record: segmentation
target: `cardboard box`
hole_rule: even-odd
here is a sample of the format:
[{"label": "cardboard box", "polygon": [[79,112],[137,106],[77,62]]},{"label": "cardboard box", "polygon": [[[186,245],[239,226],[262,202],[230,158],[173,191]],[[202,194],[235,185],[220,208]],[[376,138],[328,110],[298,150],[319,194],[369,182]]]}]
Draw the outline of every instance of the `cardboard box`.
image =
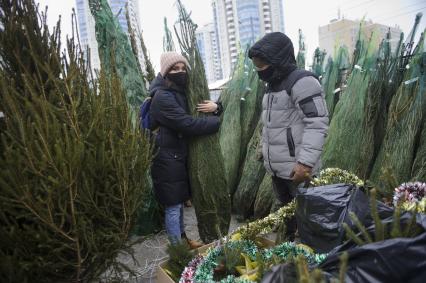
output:
[{"label": "cardboard box", "polygon": [[[168,274],[164,268],[167,264],[168,261],[166,261],[159,264],[157,271],[157,282],[160,283],[175,283],[171,277]],[[274,242],[268,239],[264,238],[258,238],[257,240],[262,243],[265,247],[269,247],[276,246]],[[198,254],[206,252],[210,247],[214,246],[216,242],[215,242],[208,244],[201,247],[196,250]]]},{"label": "cardboard box", "polygon": [[162,263],[158,266],[157,275],[157,281],[155,282],[162,283],[174,283],[174,282],[171,277],[167,274],[165,270],[163,269],[164,267],[167,263],[167,261]]}]

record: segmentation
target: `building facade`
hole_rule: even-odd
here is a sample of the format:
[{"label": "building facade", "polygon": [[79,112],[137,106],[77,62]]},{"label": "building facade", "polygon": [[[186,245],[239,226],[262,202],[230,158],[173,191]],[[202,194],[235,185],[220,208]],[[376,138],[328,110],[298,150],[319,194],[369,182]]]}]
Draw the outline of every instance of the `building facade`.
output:
[{"label": "building facade", "polygon": [[243,49],[252,44],[265,34],[275,31],[284,32],[284,26],[283,5],[282,0],[212,0],[213,17],[214,21],[215,31],[217,35],[217,40],[220,53],[220,60],[222,68],[222,77],[227,79],[232,73],[232,69],[236,62],[238,57],[238,52],[240,47]]},{"label": "building facade", "polygon": [[222,71],[220,61],[219,48],[218,48],[216,32],[213,23],[211,23],[204,26],[196,31],[196,36],[198,48],[204,64],[207,79],[209,84],[221,79]]},{"label": "building facade", "polygon": [[96,40],[95,27],[95,22],[93,17],[90,11],[88,0],[76,0],[76,8],[77,18],[79,33],[80,43],[85,52],[90,52],[91,64],[92,69],[100,70],[100,62],[98,50],[98,45]]},{"label": "building facade", "polygon": [[[351,56],[356,46],[360,29],[361,21],[357,20],[351,20],[342,18],[342,19],[333,20],[328,24],[324,26],[320,26],[318,31],[319,39],[319,47],[327,52],[327,56],[333,56],[337,46],[346,45]],[[379,45],[382,40],[386,38],[389,29],[391,33],[391,41],[390,41],[392,50],[395,50],[399,38],[402,31],[398,26],[391,27],[369,21],[365,21],[362,25],[363,36],[369,40],[373,32],[376,34],[374,44]]]},{"label": "building facade", "polygon": [[[98,52],[98,48],[95,31],[95,21],[90,11],[89,7],[88,0],[76,0],[76,5],[78,24],[81,45],[86,49],[90,50],[92,69],[100,69],[100,62]],[[137,0],[108,0],[112,12],[117,18],[123,32],[128,35],[129,33],[129,29],[126,14],[126,7],[128,7],[131,27],[136,33],[139,31],[139,6]],[[138,51],[138,59],[143,71],[145,69],[145,63],[140,41],[136,40]]]}]

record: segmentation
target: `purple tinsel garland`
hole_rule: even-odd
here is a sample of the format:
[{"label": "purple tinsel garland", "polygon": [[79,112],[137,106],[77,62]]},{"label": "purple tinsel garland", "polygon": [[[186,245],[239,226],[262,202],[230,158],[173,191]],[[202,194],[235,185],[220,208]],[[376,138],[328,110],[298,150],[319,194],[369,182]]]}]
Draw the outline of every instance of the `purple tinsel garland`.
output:
[{"label": "purple tinsel garland", "polygon": [[179,283],[191,283],[193,282],[193,278],[195,274],[195,272],[198,266],[203,260],[204,257],[201,255],[197,255],[188,265],[184,270],[179,281]]},{"label": "purple tinsel garland", "polygon": [[407,182],[409,183],[404,183],[395,189],[393,200],[393,202],[395,206],[403,202],[407,202],[414,203],[418,202],[424,198],[426,194],[426,183],[418,182]]}]

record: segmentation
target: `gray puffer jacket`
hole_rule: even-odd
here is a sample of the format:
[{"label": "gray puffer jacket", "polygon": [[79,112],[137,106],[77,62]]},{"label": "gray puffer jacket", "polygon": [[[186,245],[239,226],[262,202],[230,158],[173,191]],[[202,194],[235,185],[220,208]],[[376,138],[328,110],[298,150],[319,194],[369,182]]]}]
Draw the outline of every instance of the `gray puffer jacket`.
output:
[{"label": "gray puffer jacket", "polygon": [[320,84],[316,78],[312,76],[305,76],[298,80],[293,86],[289,95],[285,89],[285,82],[281,83],[276,89],[269,89],[263,99],[263,106],[262,119],[263,123],[262,142],[262,152],[266,170],[273,175],[285,179],[291,179],[291,174],[293,169],[297,162],[313,167],[313,173],[317,172],[320,166],[320,158],[327,133],[329,120],[328,113],[324,97],[324,93]]}]

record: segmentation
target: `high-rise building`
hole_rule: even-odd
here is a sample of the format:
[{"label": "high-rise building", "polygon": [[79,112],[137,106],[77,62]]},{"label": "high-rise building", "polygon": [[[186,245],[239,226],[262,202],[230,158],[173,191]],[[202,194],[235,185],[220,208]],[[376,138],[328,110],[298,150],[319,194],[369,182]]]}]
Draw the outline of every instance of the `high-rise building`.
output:
[{"label": "high-rise building", "polygon": [[[76,6],[80,39],[82,46],[90,49],[92,69],[100,69],[100,64],[98,52],[98,47],[95,32],[95,22],[89,8],[88,0],[76,0]],[[128,8],[131,28],[137,33],[139,30],[139,6],[137,0],[108,0],[112,12],[116,17],[124,33],[128,34],[129,29],[126,14],[126,5]],[[143,71],[145,68],[145,62],[141,46],[139,40],[136,41],[138,52],[138,59]]]},{"label": "high-rise building", "polygon": [[259,12],[259,1],[255,0],[237,0],[237,5],[238,31],[240,38],[240,46],[244,47],[249,44],[251,44],[258,38],[261,33],[261,26],[260,24],[261,16]]},{"label": "high-rise building", "polygon": [[[231,70],[231,61],[235,62],[237,57],[237,47],[236,43],[238,39],[237,34],[235,28],[235,15],[233,2],[236,1],[228,0],[213,0],[212,3],[214,24],[216,29],[219,46],[219,51],[222,69],[222,77],[225,78],[230,76]],[[231,54],[233,58],[231,60]]]},{"label": "high-rise building", "polygon": [[80,45],[86,50],[84,51],[90,50],[90,55],[91,61],[90,63],[92,68],[99,70],[100,68],[100,63],[98,49],[98,45],[96,40],[95,29],[95,24],[94,19],[90,11],[88,0],[76,0],[76,5],[77,19],[79,31]]},{"label": "high-rise building", "polygon": [[[334,52],[336,46],[341,46],[345,45],[348,49],[350,55],[352,55],[357,43],[361,22],[358,20],[352,20],[341,18],[343,19],[334,19],[327,25],[319,27],[319,47],[327,52],[327,56],[333,56]],[[370,20],[363,23],[362,27],[362,31],[365,38],[369,39],[373,31],[376,36],[375,44],[378,46],[382,39],[386,38],[386,34],[390,29],[392,41],[390,41],[391,49],[394,50],[402,31],[398,26],[391,27],[376,23],[375,23]]]},{"label": "high-rise building", "polygon": [[270,31],[279,31],[284,33],[285,28],[284,23],[284,12],[283,1],[281,0],[263,0],[264,6],[268,6],[267,4],[269,1],[269,8],[272,26],[272,30]]},{"label": "high-rise building", "polygon": [[204,64],[207,79],[209,83],[222,79],[222,73],[220,61],[219,50],[217,42],[217,38],[214,25],[211,23],[205,25],[201,28],[196,30],[196,36],[198,48]]},{"label": "high-rise building", "polygon": [[262,36],[267,33],[275,31],[284,32],[284,28],[283,7],[282,0],[212,0],[212,4],[214,23],[219,45],[220,55],[220,59],[222,67],[222,74],[224,78],[229,77],[237,60],[239,47],[244,48],[248,45],[252,44]]}]

